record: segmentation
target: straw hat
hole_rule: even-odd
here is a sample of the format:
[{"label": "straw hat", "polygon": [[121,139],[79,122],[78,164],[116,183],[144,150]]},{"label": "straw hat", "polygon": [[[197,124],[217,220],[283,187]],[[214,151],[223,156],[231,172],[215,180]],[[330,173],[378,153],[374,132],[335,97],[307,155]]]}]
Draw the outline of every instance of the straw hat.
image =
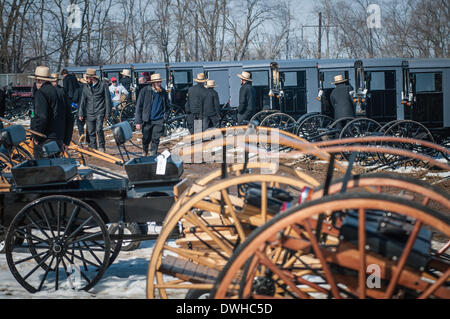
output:
[{"label": "straw hat", "polygon": [[205,77],[204,73],[199,73],[198,72],[197,77],[198,78],[194,79],[195,82],[202,83],[206,82],[207,80]]},{"label": "straw hat", "polygon": [[51,76],[53,79],[53,81],[57,81],[60,80],[59,74],[57,73],[52,73]]},{"label": "straw hat", "polygon": [[83,75],[87,78],[88,77],[94,77],[98,79],[99,79],[99,77],[96,73],[96,70],[94,69],[89,68],[85,71],[87,72]]},{"label": "straw hat", "polygon": [[348,79],[344,79],[342,75],[338,75],[334,77],[334,82],[332,82],[332,84],[336,84],[346,82],[348,81]]},{"label": "straw hat", "polygon": [[82,78],[78,78],[77,80],[81,83],[83,84],[87,84],[87,80],[86,79],[84,74]]},{"label": "straw hat", "polygon": [[243,80],[248,81],[252,81],[251,76],[252,75],[248,72],[244,71],[240,74],[237,74],[237,76]]},{"label": "straw hat", "polygon": [[123,71],[119,74],[129,77],[131,77],[131,73],[129,69],[123,69]]},{"label": "straw hat", "polygon": [[153,74],[152,74],[150,78],[150,83],[161,82],[164,80],[161,78],[161,74],[157,73]]},{"label": "straw hat", "polygon": [[215,82],[214,80],[207,80],[206,87],[207,88],[212,88],[216,87]]},{"label": "straw hat", "polygon": [[28,76],[28,78],[32,78],[36,80],[39,79],[39,80],[50,81],[54,81],[55,79],[51,76],[49,68],[44,66],[40,66],[36,67],[34,75],[30,76]]}]

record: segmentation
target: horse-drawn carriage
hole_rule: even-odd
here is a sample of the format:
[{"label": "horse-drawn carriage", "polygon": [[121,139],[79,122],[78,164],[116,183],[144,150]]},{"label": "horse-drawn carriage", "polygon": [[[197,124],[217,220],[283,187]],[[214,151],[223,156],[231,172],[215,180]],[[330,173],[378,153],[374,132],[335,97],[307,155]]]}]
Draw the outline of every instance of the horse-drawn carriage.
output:
[{"label": "horse-drawn carriage", "polygon": [[[158,167],[156,157],[135,158],[124,164],[128,178],[91,179],[86,171],[77,168],[77,161],[69,158],[51,158],[39,160],[28,160],[11,168],[10,173],[2,172],[1,177],[2,186],[1,201],[1,232],[8,265],[17,281],[30,292],[36,292],[43,289],[67,287],[88,290],[100,279],[105,271],[119,254],[123,240],[143,240],[155,237],[150,235],[124,235],[123,225],[128,222],[145,223],[154,221],[161,222],[174,201],[174,187],[180,180],[183,169],[182,162],[172,155],[164,160],[165,167]],[[26,138],[23,127],[15,125],[2,130],[2,138],[9,140],[9,145],[18,145]],[[119,144],[131,138],[131,127],[125,122],[114,127],[114,137]],[[46,148],[48,156],[60,151],[50,143]],[[118,224],[119,228],[115,234],[109,232],[107,226],[112,223]]]}]

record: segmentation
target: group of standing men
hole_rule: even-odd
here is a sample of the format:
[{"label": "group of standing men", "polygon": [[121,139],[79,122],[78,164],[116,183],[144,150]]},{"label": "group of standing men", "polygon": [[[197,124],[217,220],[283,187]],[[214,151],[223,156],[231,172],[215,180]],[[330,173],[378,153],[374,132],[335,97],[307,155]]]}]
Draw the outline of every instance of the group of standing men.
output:
[{"label": "group of standing men", "polygon": [[[194,80],[197,84],[189,88],[187,95],[187,101],[185,106],[188,128],[191,134],[203,131],[211,127],[218,127],[221,118],[220,109],[219,96],[215,88],[215,81],[206,79],[204,73],[199,73]],[[237,75],[241,80],[241,86],[239,94],[239,104],[237,116],[238,124],[244,124],[249,121],[256,111],[256,92],[252,85],[251,73],[245,71]]]},{"label": "group of standing men", "polygon": [[[43,158],[42,145],[54,140],[63,151],[70,143],[72,136],[74,120],[76,120],[80,136],[84,134],[84,128],[86,124],[86,141],[91,148],[105,152],[105,140],[103,130],[103,121],[110,117],[112,109],[117,106],[114,94],[117,90],[117,84],[113,83],[110,87],[99,78],[95,69],[87,69],[83,78],[79,80],[65,69],[61,71],[63,86],[58,86],[59,75],[55,73],[50,74],[49,68],[44,66],[37,66],[34,76],[29,76],[35,80],[33,92],[34,100],[31,118],[31,129],[40,134],[34,137],[34,150],[36,158]],[[129,93],[120,89],[119,96],[123,93]],[[125,79],[128,75],[122,73]]]},{"label": "group of standing men", "polygon": [[[123,93],[128,97],[131,83],[130,74],[122,71],[123,79],[130,81],[119,85],[116,78],[112,78],[111,86],[103,82],[97,74],[95,69],[87,69],[83,79],[77,79],[74,74],[69,74],[66,69],[60,71],[63,78],[63,88],[58,85],[59,75],[49,73],[49,67],[38,66],[33,77],[35,79],[34,106],[31,121],[31,128],[36,131],[47,137],[35,137],[37,147],[51,140],[55,140],[63,151],[69,144],[71,139],[73,127],[73,112],[75,108],[75,118],[80,136],[84,133],[84,125],[86,125],[86,141],[91,148],[105,152],[105,140],[103,130],[103,122],[111,116],[111,112],[118,104]],[[137,98],[135,118],[136,129],[142,130],[143,137],[142,142],[144,155],[156,155],[160,139],[164,131],[164,114],[169,102],[167,91],[161,85],[162,81],[161,74],[151,74],[148,84],[141,89]],[[194,122],[201,123],[201,131],[218,126],[221,117],[220,110],[219,95],[215,89],[216,85],[214,80],[208,80],[203,73],[199,73],[194,80],[197,84],[189,88],[185,107],[189,131],[194,134]],[[239,94],[239,104],[237,118],[239,124],[247,123],[256,111],[255,90],[252,86],[251,74],[245,71],[237,75],[241,80],[241,88]]]}]

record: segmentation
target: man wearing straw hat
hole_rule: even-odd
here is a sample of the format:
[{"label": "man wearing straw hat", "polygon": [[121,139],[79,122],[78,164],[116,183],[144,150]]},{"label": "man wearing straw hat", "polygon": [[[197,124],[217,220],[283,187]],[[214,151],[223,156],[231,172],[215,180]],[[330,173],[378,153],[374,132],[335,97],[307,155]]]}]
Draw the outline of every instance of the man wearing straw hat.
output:
[{"label": "man wearing straw hat", "polygon": [[58,84],[60,79],[58,73],[51,73],[51,77],[55,79],[52,81],[52,85],[57,89],[58,97],[60,101],[65,107],[65,122],[64,127],[63,148],[64,152],[71,142],[73,131],[74,119],[72,113],[72,106],[70,100],[65,91],[63,87]]},{"label": "man wearing straw hat", "polygon": [[211,122],[213,127],[218,127],[220,120],[220,107],[219,96],[217,92],[214,88],[216,87],[214,80],[207,80],[206,84],[207,92],[205,100],[205,106],[203,114],[203,130],[209,129]]},{"label": "man wearing straw hat", "polygon": [[[103,122],[110,117],[112,106],[111,98],[108,86],[100,80],[96,73],[96,69],[87,68],[85,75],[87,83],[83,88],[82,95],[80,101],[78,116],[80,121],[83,121],[86,117],[87,132],[89,136],[89,146],[94,149],[98,147],[100,151],[105,152],[105,141],[103,129]],[[97,143],[97,137],[98,139],[98,146]]]},{"label": "man wearing straw hat", "polygon": [[131,73],[129,69],[122,69],[124,70],[120,73],[122,76],[122,78],[120,80],[120,84],[122,84],[128,92],[130,92],[131,82],[132,84],[131,77]]},{"label": "man wearing straw hat", "polygon": [[135,121],[137,130],[142,130],[143,135],[142,142],[144,156],[148,156],[149,146],[150,143],[150,156],[156,156],[161,136],[163,135],[164,129],[164,113],[168,104],[168,96],[166,90],[161,87],[162,79],[160,74],[156,73],[151,75],[150,80],[150,85],[146,86],[141,90],[136,104]]},{"label": "man wearing straw hat", "polygon": [[338,75],[334,77],[334,82],[331,83],[336,85],[336,86],[331,93],[330,98],[331,103],[334,109],[334,116],[335,120],[337,120],[346,117],[355,117],[355,113],[352,100],[350,93],[353,89],[348,83],[348,79],[344,79],[343,75]]},{"label": "man wearing straw hat", "polygon": [[195,121],[202,121],[202,117],[205,105],[205,101],[207,90],[204,85],[207,80],[205,77],[204,73],[198,73],[196,78],[194,80],[197,84],[189,88],[187,95],[187,101],[185,106],[185,110],[187,115],[187,123],[190,134],[194,134],[194,125]]},{"label": "man wearing straw hat", "polygon": [[256,111],[256,92],[253,86],[252,87],[252,82],[251,73],[244,71],[242,73],[237,75],[241,80],[241,87],[239,93],[239,101],[238,112],[237,116],[238,124],[245,124],[246,121],[249,121]]},{"label": "man wearing straw hat", "polygon": [[57,89],[50,83],[56,80],[51,75],[48,67],[42,66],[38,66],[35,70],[35,74],[29,77],[35,79],[36,89],[33,99],[34,99],[34,108],[31,119],[30,124],[31,129],[46,136],[47,137],[35,136],[34,139],[34,155],[36,159],[42,158],[44,157],[42,145],[55,140],[62,150],[63,140],[65,136],[65,115],[66,117],[65,101],[62,101],[58,96]]}]

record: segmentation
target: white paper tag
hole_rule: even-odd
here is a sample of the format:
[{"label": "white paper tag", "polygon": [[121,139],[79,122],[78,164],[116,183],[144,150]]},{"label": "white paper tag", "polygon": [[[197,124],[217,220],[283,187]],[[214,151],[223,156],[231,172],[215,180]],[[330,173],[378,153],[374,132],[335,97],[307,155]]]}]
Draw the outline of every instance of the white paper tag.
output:
[{"label": "white paper tag", "polygon": [[156,174],[159,175],[165,175],[167,160],[167,158],[161,155],[160,154],[157,158],[157,163]]},{"label": "white paper tag", "polygon": [[172,154],[167,150],[166,150],[160,155],[163,155],[166,159]]}]

